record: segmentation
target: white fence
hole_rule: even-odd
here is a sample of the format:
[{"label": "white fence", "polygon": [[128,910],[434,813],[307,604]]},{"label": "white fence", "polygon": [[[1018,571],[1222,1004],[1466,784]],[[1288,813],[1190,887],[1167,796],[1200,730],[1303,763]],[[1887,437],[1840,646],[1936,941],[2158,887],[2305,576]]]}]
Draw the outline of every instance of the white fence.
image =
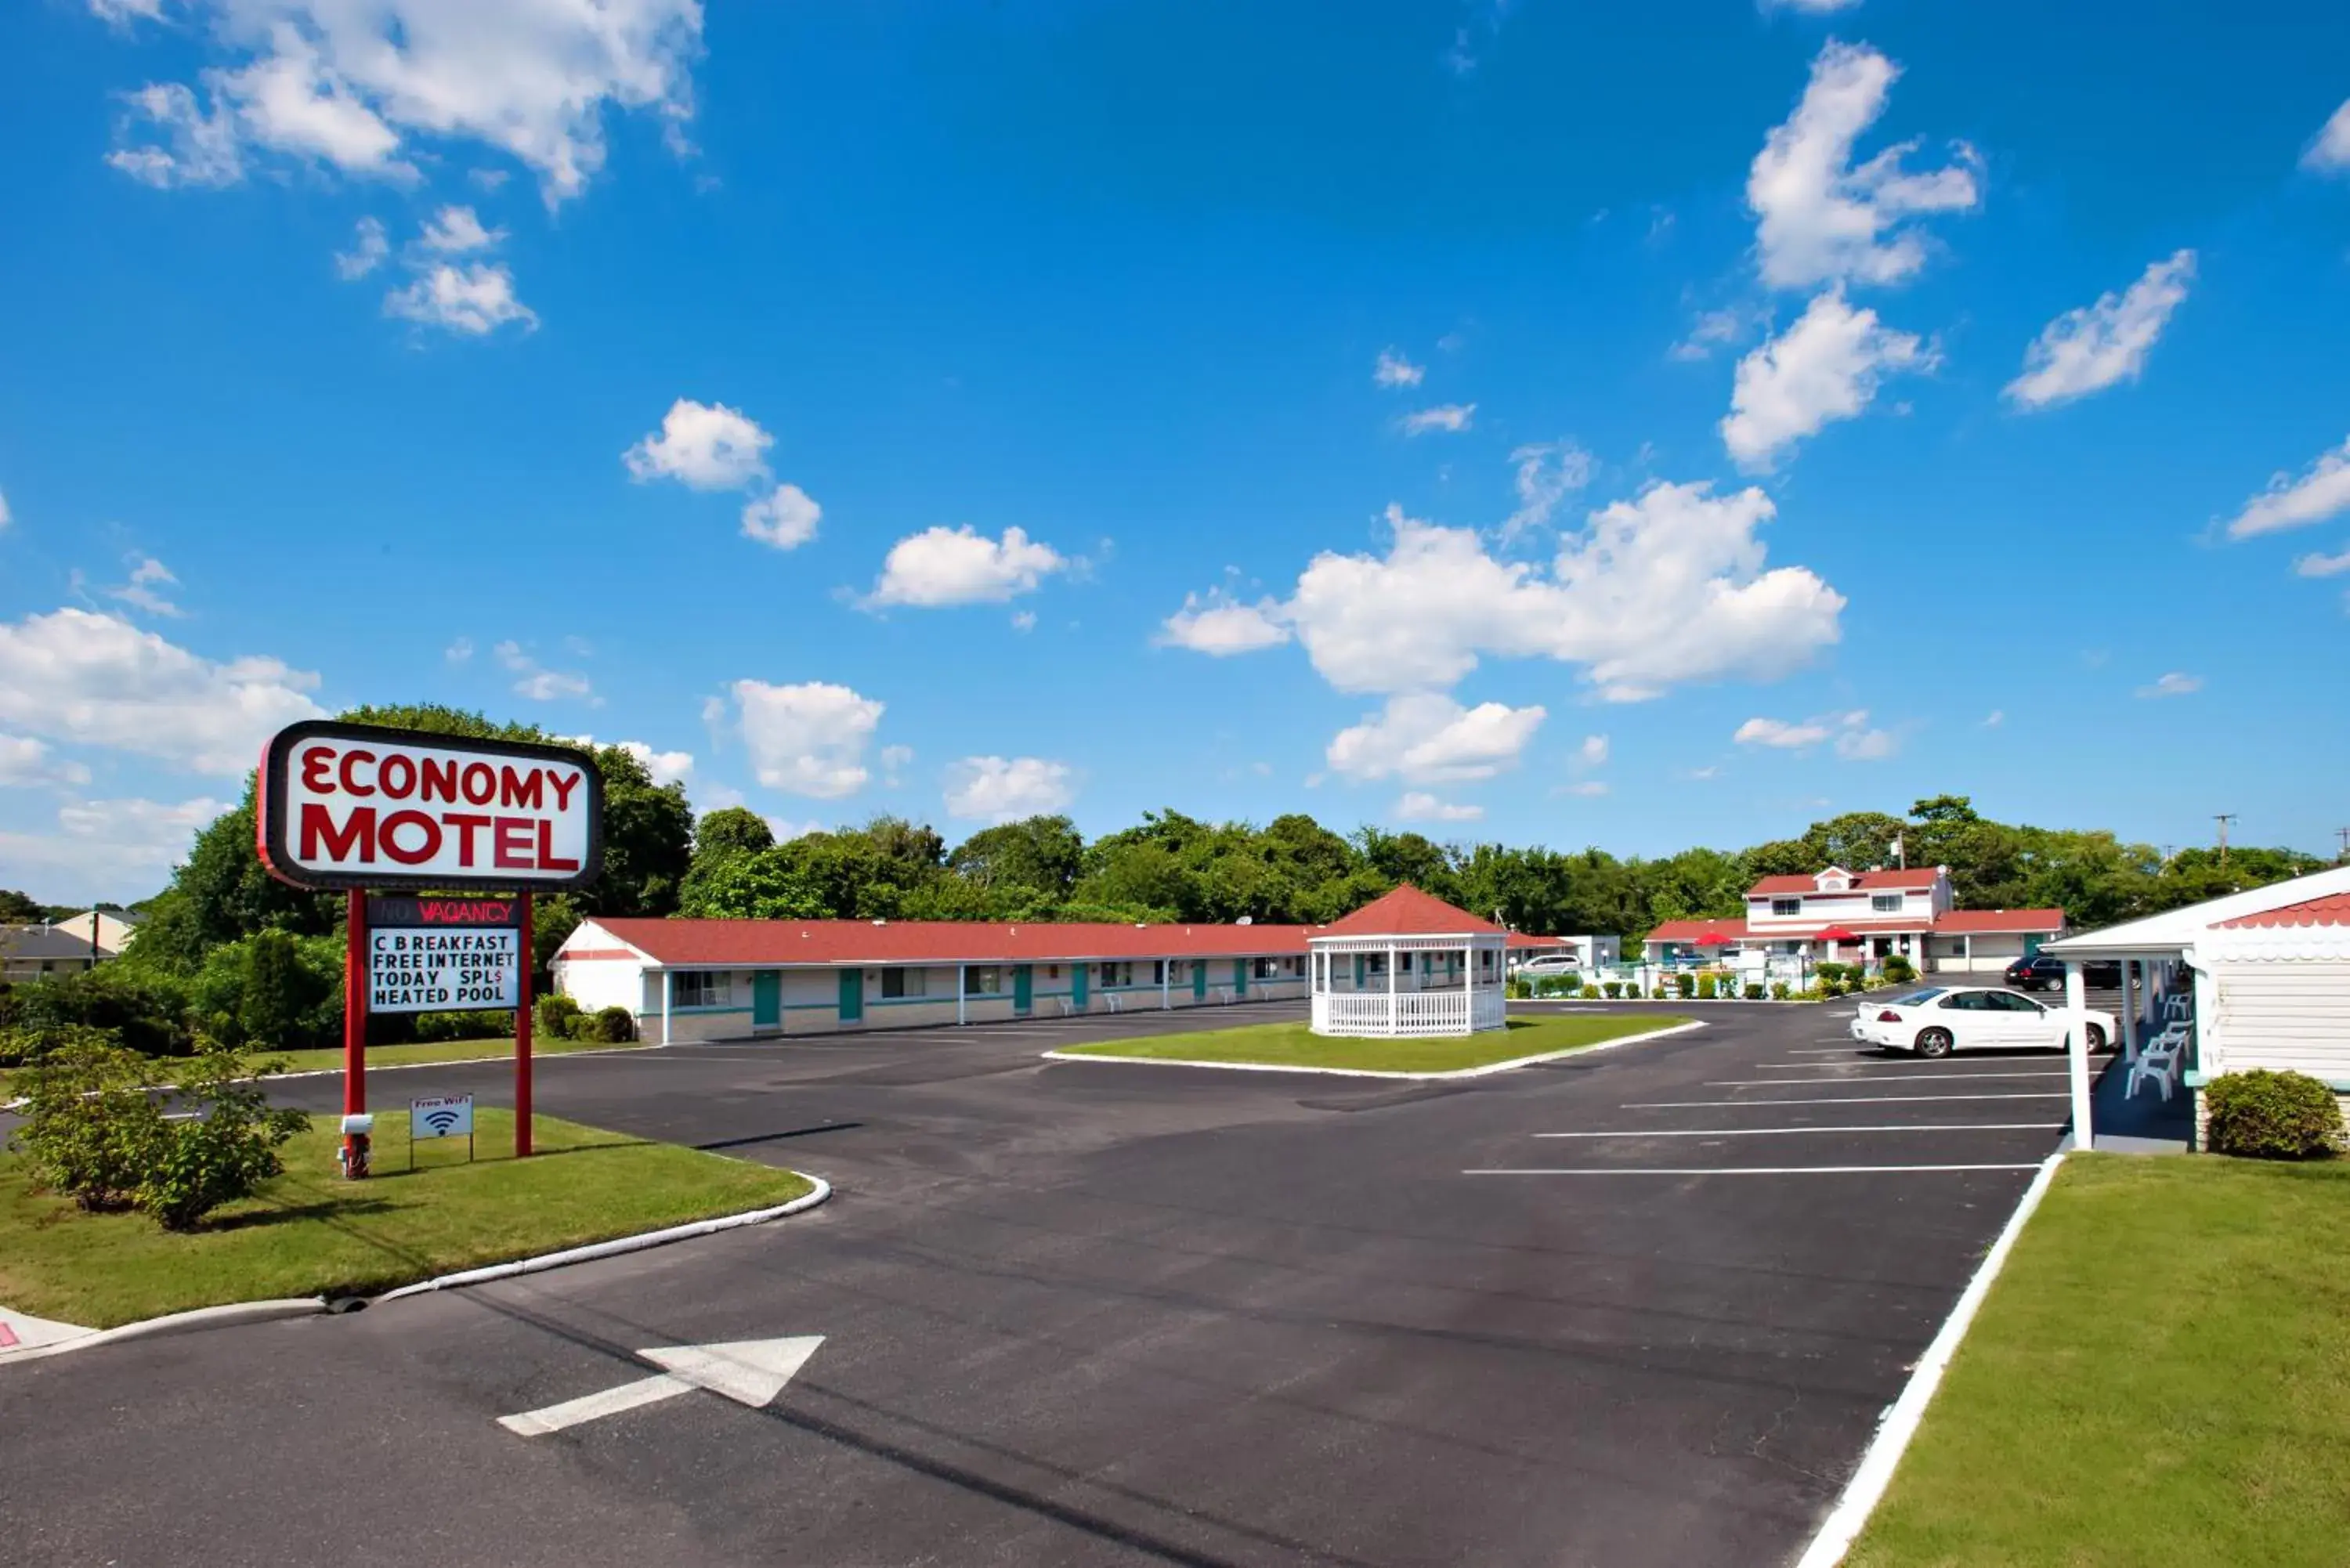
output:
[{"label": "white fence", "polygon": [[1322,993],[1313,996],[1312,1026],[1315,1033],[1362,1036],[1419,1036],[1457,1035],[1505,1026],[1505,1000],[1498,988],[1482,988],[1472,994],[1456,989],[1421,992]]}]

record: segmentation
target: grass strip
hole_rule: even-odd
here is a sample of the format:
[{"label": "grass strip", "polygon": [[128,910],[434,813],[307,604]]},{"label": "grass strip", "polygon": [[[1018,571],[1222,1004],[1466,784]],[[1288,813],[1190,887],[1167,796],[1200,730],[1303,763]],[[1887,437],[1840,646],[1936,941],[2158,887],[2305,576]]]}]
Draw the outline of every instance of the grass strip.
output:
[{"label": "grass strip", "polygon": [[194,1307],[276,1297],[370,1293],[452,1272],[789,1201],[811,1190],[806,1179],[785,1170],[537,1116],[534,1158],[514,1160],[511,1113],[477,1107],[474,1161],[466,1163],[464,1139],[428,1139],[415,1144],[417,1170],[409,1173],[406,1112],[378,1113],[373,1179],[346,1183],[336,1171],[337,1117],[321,1116],[284,1150],[287,1169],[252,1199],[221,1210],[203,1231],[175,1236],[138,1213],[88,1215],[69,1201],[34,1190],[20,1157],[0,1154],[0,1303],[39,1316],[100,1328]]},{"label": "grass strip", "polygon": [[1664,1014],[1607,1012],[1511,1020],[1506,1029],[1458,1036],[1372,1039],[1317,1035],[1303,1022],[1260,1024],[1113,1041],[1064,1048],[1063,1054],[1416,1073],[1453,1071],[1579,1048],[1690,1022],[1685,1017]]},{"label": "grass strip", "polygon": [[1949,1372],[1883,1502],[1847,1561],[1854,1568],[2086,1568],[2257,1563],[2265,1568],[2339,1568],[2350,1539],[2350,1161],[2284,1166],[2217,1158],[2088,1155],[2069,1159],[2018,1242]]}]

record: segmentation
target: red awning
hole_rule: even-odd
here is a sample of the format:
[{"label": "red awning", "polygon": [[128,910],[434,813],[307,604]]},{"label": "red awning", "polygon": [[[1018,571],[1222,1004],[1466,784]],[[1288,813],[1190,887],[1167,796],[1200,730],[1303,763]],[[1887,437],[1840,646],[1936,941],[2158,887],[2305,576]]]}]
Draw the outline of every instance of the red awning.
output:
[{"label": "red awning", "polygon": [[1858,940],[1856,933],[1841,926],[1832,926],[1817,934],[1817,940],[1840,943],[1849,943]]}]

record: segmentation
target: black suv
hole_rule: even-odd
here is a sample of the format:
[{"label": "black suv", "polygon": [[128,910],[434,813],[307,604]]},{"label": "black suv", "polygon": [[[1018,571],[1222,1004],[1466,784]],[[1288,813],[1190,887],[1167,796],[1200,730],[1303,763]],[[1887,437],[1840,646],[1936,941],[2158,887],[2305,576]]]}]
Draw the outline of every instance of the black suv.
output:
[{"label": "black suv", "polygon": [[[2039,954],[2012,962],[2004,972],[2007,983],[2021,990],[2062,989],[2065,979],[2065,961],[2049,954]],[[2117,989],[2121,983],[2120,961],[2085,961],[2082,964],[2085,986]]]}]

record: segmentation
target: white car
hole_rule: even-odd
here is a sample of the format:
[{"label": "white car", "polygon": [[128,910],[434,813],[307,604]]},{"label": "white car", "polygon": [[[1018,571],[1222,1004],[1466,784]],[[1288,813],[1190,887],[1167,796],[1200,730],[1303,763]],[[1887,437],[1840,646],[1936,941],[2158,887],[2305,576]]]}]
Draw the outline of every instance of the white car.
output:
[{"label": "white car", "polygon": [[1579,974],[1584,967],[1573,954],[1545,954],[1530,959],[1518,965],[1512,972],[1515,975],[1531,979],[1550,976]]},{"label": "white car", "polygon": [[[1910,1051],[1921,1057],[1941,1057],[1955,1050],[2062,1049],[2069,1047],[2066,1013],[2012,991],[1994,988],[1938,987],[1913,992],[1886,1002],[1871,1002],[1859,1008],[1849,1029],[1853,1039],[1882,1047]],[[2087,1011],[2085,1033],[2088,1050],[2102,1051],[2116,1035],[2116,1022],[2108,1012]]]}]

